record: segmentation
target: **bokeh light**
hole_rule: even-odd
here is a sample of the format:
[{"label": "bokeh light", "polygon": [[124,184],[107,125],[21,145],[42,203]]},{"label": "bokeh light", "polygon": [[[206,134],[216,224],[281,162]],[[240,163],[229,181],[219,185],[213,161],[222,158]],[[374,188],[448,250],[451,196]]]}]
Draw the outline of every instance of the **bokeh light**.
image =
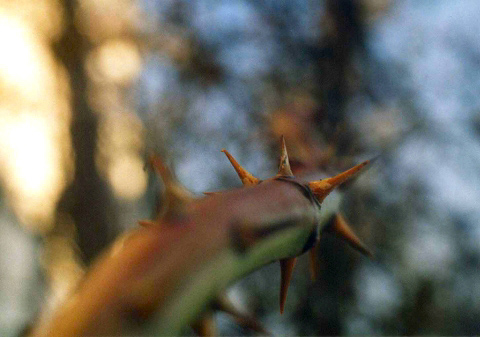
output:
[{"label": "bokeh light", "polygon": [[2,119],[0,135],[0,153],[3,163],[2,168],[3,180],[11,197],[12,205],[19,217],[31,230],[47,230],[53,223],[54,213],[59,194],[65,186],[65,174],[62,168],[61,153],[58,148],[53,125],[44,118],[39,117],[32,113],[26,113],[9,119]]},{"label": "bokeh light", "polygon": [[57,90],[65,84],[60,70],[55,63],[51,52],[43,37],[38,34],[30,24],[10,13],[0,10],[0,44],[5,47],[0,55],[0,87],[2,92],[0,106],[0,133],[2,172],[2,179],[10,197],[11,205],[21,221],[34,231],[44,231],[52,226],[56,203],[69,178],[68,167],[69,147],[68,130],[69,112],[65,104],[69,90]]}]

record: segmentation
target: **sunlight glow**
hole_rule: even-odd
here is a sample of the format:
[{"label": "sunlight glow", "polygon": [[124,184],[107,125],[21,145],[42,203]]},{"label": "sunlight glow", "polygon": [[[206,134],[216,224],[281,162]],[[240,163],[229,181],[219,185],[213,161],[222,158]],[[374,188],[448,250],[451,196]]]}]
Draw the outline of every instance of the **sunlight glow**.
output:
[{"label": "sunlight glow", "polygon": [[144,165],[144,161],[141,155],[144,145],[143,132],[142,123],[137,119],[133,113],[124,112],[126,113],[103,113],[98,133],[99,137],[97,159],[97,165],[99,170],[110,183],[115,194],[119,198],[129,200],[134,200],[140,198],[146,190],[147,184],[147,172],[143,169]]},{"label": "sunlight glow", "polygon": [[51,183],[52,179],[52,160],[46,160],[52,158],[52,144],[50,144],[49,127],[45,122],[40,119],[30,118],[22,118],[11,122],[4,135],[7,148],[14,158],[11,162],[13,179],[21,180],[20,193],[34,198],[40,196]]},{"label": "sunlight glow", "polygon": [[111,162],[108,168],[108,177],[116,195],[124,199],[129,199],[133,200],[139,198],[145,192],[147,183],[147,174],[143,169],[144,163],[138,156],[132,155],[125,155],[121,156],[115,156],[113,162]]},{"label": "sunlight glow", "polygon": [[13,207],[20,219],[26,222],[30,219],[35,219],[47,226],[52,223],[52,219],[54,212],[58,194],[64,186],[64,177],[59,172],[60,157],[56,147],[52,126],[43,118],[36,117],[31,114],[25,114],[21,117],[4,118],[0,126],[0,140],[3,175],[3,179],[13,203]]},{"label": "sunlight glow", "polygon": [[99,81],[106,81],[124,85],[128,84],[137,77],[141,69],[141,59],[137,45],[126,40],[116,39],[104,43],[91,53],[87,60],[87,68],[92,79]]},{"label": "sunlight glow", "polygon": [[0,55],[0,70],[1,86],[11,87],[22,94],[35,99],[41,97],[42,87],[38,84],[43,82],[44,78],[48,78],[48,70],[41,65],[44,60],[44,53],[39,45],[39,42],[31,29],[28,29],[26,25],[13,16],[9,16],[4,12],[0,10],[0,44],[2,48]]},{"label": "sunlight glow", "polygon": [[52,235],[45,240],[45,249],[41,262],[46,271],[48,279],[50,283],[50,289],[51,293],[49,297],[46,310],[51,311],[64,301],[67,295],[71,294],[73,289],[79,282],[84,274],[84,269],[74,250],[75,245],[70,238]]},{"label": "sunlight glow", "polygon": [[57,0],[37,0],[33,1],[29,0],[0,0],[0,7],[4,9],[11,17],[17,18],[23,22],[28,22],[29,27],[34,27],[35,35],[40,36],[47,40],[55,40],[59,38],[63,31],[65,24],[63,14],[63,5],[61,1]]},{"label": "sunlight glow", "polygon": [[[19,14],[20,9],[8,11],[0,7],[0,43],[2,50],[0,57],[0,177],[11,207],[22,224],[30,230],[44,232],[53,226],[56,203],[67,182],[68,168],[68,153],[71,148],[68,130],[70,115],[68,104],[69,92],[64,71],[58,67],[45,36],[41,35],[42,29],[34,26],[36,19],[30,20]],[[50,8],[45,4],[39,8]],[[37,15],[43,15],[41,11],[36,11]]]}]

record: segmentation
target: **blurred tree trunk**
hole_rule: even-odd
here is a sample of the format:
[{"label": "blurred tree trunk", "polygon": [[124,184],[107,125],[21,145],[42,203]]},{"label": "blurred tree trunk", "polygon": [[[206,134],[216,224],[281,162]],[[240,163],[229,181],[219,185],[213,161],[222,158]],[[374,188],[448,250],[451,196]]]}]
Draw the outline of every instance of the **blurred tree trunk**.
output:
[{"label": "blurred tree trunk", "polygon": [[105,181],[98,174],[95,163],[95,157],[97,142],[97,134],[98,118],[87,103],[86,90],[88,78],[85,73],[84,64],[90,45],[86,37],[82,36],[75,25],[75,9],[78,2],[71,0],[65,0],[65,21],[67,25],[65,33],[62,38],[54,47],[57,57],[65,66],[70,79],[72,107],[72,116],[71,133],[75,164],[74,181],[65,192],[59,204],[59,210],[71,215],[76,225],[78,244],[86,263],[91,262],[113,237],[114,221],[111,210],[111,196],[109,188]]},{"label": "blurred tree trunk", "polygon": [[361,50],[364,42],[363,25],[360,8],[359,4],[354,0],[328,0],[326,3],[326,11],[325,15],[322,19],[325,23],[327,33],[320,43],[321,57],[317,58],[319,67],[323,76],[318,78],[319,92],[320,97],[323,97],[324,107],[326,111],[329,122],[335,126],[343,122],[345,104],[349,95],[353,89],[349,87],[349,80],[352,76],[352,59],[356,51]]},{"label": "blurred tree trunk", "polygon": [[[349,150],[343,148],[344,143],[350,146],[355,145],[355,140],[345,124],[345,107],[353,90],[349,82],[353,72],[352,60],[357,51],[361,51],[364,39],[363,34],[364,29],[359,6],[355,0],[327,0],[326,5],[326,14],[321,19],[326,25],[327,33],[318,43],[319,51],[317,61],[317,67],[321,70],[317,79],[317,95],[322,98],[320,107],[317,111],[316,120],[320,121],[323,134],[332,140],[337,126],[346,126],[336,140],[335,144],[337,155],[345,154]],[[324,236],[319,244],[321,253],[320,254],[321,276],[314,287],[314,291],[324,295],[326,304],[315,335],[342,335],[342,308],[344,302],[350,300],[353,293],[351,286],[354,267],[351,258],[347,256],[347,250],[339,251],[338,242]]]}]

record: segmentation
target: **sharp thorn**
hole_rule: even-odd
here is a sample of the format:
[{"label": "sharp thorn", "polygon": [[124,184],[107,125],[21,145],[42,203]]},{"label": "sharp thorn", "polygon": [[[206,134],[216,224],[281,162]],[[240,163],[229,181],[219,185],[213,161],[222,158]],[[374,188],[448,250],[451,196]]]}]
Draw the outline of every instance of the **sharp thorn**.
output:
[{"label": "sharp thorn", "polygon": [[293,174],[290,165],[284,136],[282,134],[281,139],[281,154],[280,158],[279,169],[277,175],[278,176],[293,176]]},{"label": "sharp thorn", "polygon": [[321,203],[329,193],[335,189],[335,188],[353,177],[359,172],[366,166],[371,162],[368,160],[349,169],[333,177],[321,180],[309,182],[309,186],[314,194]]},{"label": "sharp thorn", "polygon": [[151,155],[149,159],[150,164],[158,175],[162,178],[162,180],[165,185],[173,183],[173,177],[171,172],[165,164],[161,158],[155,155]]},{"label": "sharp thorn", "polygon": [[280,299],[280,313],[283,314],[287,295],[288,289],[296,262],[297,258],[293,257],[294,258],[280,259],[281,273],[281,278]]},{"label": "sharp thorn", "polygon": [[222,149],[222,151],[227,157],[236,171],[242,182],[244,186],[252,186],[257,184],[261,181],[259,179],[255,177],[241,166],[238,163],[235,159],[226,149]]},{"label": "sharp thorn", "polygon": [[373,254],[354,233],[342,215],[336,214],[333,220],[330,230],[344,240],[351,246],[368,257],[373,258]]},{"label": "sharp thorn", "polygon": [[150,162],[152,166],[162,179],[165,187],[165,199],[163,211],[160,217],[166,218],[169,217],[175,217],[183,214],[187,205],[194,200],[194,198],[190,191],[189,191],[176,180],[171,172],[159,157],[155,156],[150,156]]}]

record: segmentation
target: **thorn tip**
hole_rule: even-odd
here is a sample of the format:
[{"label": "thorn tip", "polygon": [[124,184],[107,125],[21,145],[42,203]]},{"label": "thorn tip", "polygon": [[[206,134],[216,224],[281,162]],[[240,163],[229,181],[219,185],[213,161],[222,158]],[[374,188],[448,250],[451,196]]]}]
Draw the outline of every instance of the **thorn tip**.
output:
[{"label": "thorn tip", "polygon": [[308,184],[319,201],[322,202],[325,198],[329,194],[337,187],[353,177],[357,174],[366,166],[371,162],[367,160],[333,177],[328,178],[321,180],[309,182]]},{"label": "thorn tip", "polygon": [[344,240],[351,246],[355,249],[368,257],[373,258],[373,254],[365,245],[356,235],[350,227],[347,222],[341,214],[336,214],[334,217],[331,229],[330,230],[332,231]]},{"label": "thorn tip", "polygon": [[260,180],[244,169],[226,149],[222,149],[221,153],[222,152],[225,153],[225,154],[236,171],[242,182],[244,186],[252,186],[257,184],[261,181]]},{"label": "thorn tip", "polygon": [[152,155],[150,158],[150,163],[154,169],[160,176],[165,187],[165,203],[164,210],[162,214],[163,217],[177,216],[183,214],[185,208],[194,198],[190,191],[189,191],[176,180],[170,170],[158,156]]},{"label": "thorn tip", "polygon": [[293,258],[280,259],[281,273],[281,277],[280,300],[280,313],[283,314],[287,295],[288,289],[291,279],[296,262],[297,258],[293,256]]},{"label": "thorn tip", "polygon": [[289,159],[284,136],[282,134],[281,139],[281,153],[279,167],[278,171],[277,176],[293,176],[293,174],[290,166]]}]

